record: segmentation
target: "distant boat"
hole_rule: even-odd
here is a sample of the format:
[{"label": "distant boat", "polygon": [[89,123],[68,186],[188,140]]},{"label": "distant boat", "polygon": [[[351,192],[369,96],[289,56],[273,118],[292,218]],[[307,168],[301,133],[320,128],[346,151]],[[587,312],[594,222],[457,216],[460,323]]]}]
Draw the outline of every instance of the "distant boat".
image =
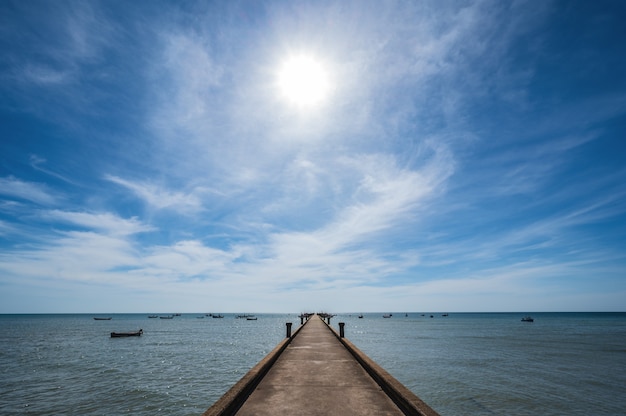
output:
[{"label": "distant boat", "polygon": [[392,314],[387,314],[383,315],[383,318],[391,318],[392,316]]},{"label": "distant boat", "polygon": [[163,319],[173,319],[173,316],[161,316],[158,318]]},{"label": "distant boat", "polygon": [[143,334],[143,330],[141,328],[139,331],[131,332],[111,332],[110,335],[111,338],[122,337],[127,337],[140,336]]},{"label": "distant boat", "polygon": [[248,320],[257,320],[258,318],[254,316],[249,316],[245,319]]},{"label": "distant boat", "polygon": [[203,319],[206,317],[202,316],[198,316],[195,318],[199,319]]},{"label": "distant boat", "polygon": [[110,317],[95,317],[92,319],[97,320],[104,320],[102,321],[107,320],[107,321],[113,319]]},{"label": "distant boat", "polygon": [[442,314],[443,317],[447,317],[450,315],[447,313]]},{"label": "distant boat", "polygon": [[357,317],[360,319],[362,319],[364,317],[363,314],[361,314]]},{"label": "distant boat", "polygon": [[212,315],[212,318],[224,318],[224,316],[222,315]]},{"label": "distant boat", "polygon": [[148,318],[158,318],[158,315],[149,315]]},{"label": "distant boat", "polygon": [[529,316],[526,316],[521,319],[522,322],[534,322],[534,319],[533,318]]}]

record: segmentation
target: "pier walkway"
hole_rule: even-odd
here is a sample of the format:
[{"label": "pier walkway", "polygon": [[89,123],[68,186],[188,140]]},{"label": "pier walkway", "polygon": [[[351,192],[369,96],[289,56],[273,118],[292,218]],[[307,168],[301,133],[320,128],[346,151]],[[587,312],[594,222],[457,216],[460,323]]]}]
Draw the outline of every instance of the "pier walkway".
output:
[{"label": "pier walkway", "polygon": [[[285,415],[406,415],[437,416],[435,412],[355,347],[328,327],[318,316],[313,316],[297,332],[291,340],[287,339],[284,346],[280,346],[250,372],[259,374],[260,381],[254,382],[243,379],[238,384],[254,384],[246,391],[246,387],[234,387],[235,392],[229,392],[206,412],[205,416],[233,414],[240,416]],[[233,407],[232,402],[241,402]],[[398,406],[398,395],[402,396]],[[254,374],[248,378],[254,379]]]}]

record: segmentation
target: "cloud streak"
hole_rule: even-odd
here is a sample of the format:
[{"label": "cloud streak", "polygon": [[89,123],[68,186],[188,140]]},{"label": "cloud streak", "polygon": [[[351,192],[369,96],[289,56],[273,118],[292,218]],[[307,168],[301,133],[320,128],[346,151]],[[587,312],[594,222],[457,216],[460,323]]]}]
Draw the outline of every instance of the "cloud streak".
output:
[{"label": "cloud streak", "polygon": [[105,179],[116,184],[124,187],[131,191],[149,206],[158,209],[171,209],[185,213],[191,213],[196,212],[202,209],[201,198],[197,195],[208,192],[208,189],[196,188],[190,193],[171,191],[153,184],[139,183],[123,179],[119,177],[111,175],[106,175]]},{"label": "cloud streak", "polygon": [[25,181],[19,179],[12,176],[0,178],[0,194],[19,200],[33,202],[42,205],[54,205],[58,202],[58,197],[54,196],[45,184]]}]

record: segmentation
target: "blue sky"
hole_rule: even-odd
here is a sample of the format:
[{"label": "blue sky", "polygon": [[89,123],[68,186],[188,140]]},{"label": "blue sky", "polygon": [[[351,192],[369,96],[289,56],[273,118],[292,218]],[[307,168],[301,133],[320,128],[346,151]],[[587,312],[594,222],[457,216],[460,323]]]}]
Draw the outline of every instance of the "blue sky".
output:
[{"label": "blue sky", "polygon": [[[457,1],[375,2],[279,1],[169,2],[148,1],[0,1],[0,313],[43,312],[162,312],[442,311],[626,311],[626,75],[626,3],[619,1]],[[306,56],[322,68],[329,89],[320,100],[308,106],[286,98],[279,86],[281,66],[294,56]]]}]

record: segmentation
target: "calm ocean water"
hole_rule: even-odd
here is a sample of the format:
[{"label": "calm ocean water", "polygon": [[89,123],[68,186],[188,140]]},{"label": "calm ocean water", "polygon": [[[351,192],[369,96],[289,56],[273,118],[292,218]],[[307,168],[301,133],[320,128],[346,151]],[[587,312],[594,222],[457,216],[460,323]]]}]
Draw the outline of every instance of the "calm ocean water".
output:
[{"label": "calm ocean water", "polygon": [[[285,322],[299,323],[298,315],[260,314],[257,321],[248,321],[227,313],[222,320],[188,313],[170,320],[149,319],[147,314],[113,315],[111,321],[94,321],[92,315],[0,315],[0,415],[102,415],[121,414],[144,415],[200,415],[285,337]],[[447,316],[414,313],[396,313],[391,319],[383,319],[381,314],[366,314],[362,320],[355,315],[338,315],[331,320],[332,327],[345,321],[347,337],[442,415],[626,415],[626,313],[534,313],[534,323],[520,323],[521,314],[451,314]],[[110,339],[109,332],[135,330],[144,329],[143,337]]]}]

